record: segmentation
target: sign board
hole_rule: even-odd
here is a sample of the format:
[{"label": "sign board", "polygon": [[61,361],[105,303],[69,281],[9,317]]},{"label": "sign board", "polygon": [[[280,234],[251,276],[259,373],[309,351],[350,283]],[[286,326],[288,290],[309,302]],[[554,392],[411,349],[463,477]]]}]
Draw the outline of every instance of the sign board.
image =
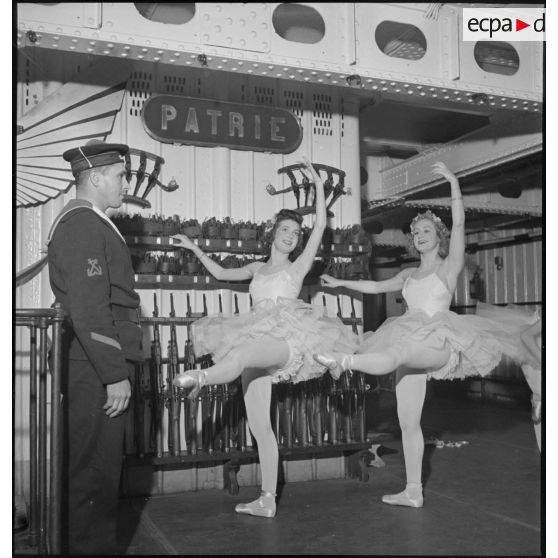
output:
[{"label": "sign board", "polygon": [[148,134],[156,140],[166,143],[194,145],[207,147],[222,146],[234,149],[280,153],[290,153],[300,145],[302,138],[302,130],[297,117],[286,109],[272,107],[163,94],[153,94],[144,104],[141,115],[143,124]]}]

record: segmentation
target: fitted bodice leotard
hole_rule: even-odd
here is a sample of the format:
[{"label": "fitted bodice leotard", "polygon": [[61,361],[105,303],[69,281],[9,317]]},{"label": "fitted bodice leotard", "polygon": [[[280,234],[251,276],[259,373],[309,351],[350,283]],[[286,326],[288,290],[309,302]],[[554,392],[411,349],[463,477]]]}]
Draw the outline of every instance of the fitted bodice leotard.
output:
[{"label": "fitted bodice leotard", "polygon": [[431,316],[438,312],[447,311],[450,307],[452,296],[448,289],[438,275],[434,272],[422,278],[418,279],[411,276],[407,277],[402,290],[403,296],[410,310],[420,310]]},{"label": "fitted bodice leotard", "polygon": [[301,289],[302,282],[293,278],[286,268],[282,270],[268,274],[262,273],[260,267],[255,273],[249,287],[249,291],[252,297],[254,304],[258,304],[264,301],[269,300],[276,302],[278,298],[295,299],[297,298]]}]

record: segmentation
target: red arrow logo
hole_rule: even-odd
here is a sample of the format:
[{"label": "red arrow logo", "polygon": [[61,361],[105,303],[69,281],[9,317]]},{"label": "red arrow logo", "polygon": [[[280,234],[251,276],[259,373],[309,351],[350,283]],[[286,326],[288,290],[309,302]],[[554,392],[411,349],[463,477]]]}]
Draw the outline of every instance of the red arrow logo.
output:
[{"label": "red arrow logo", "polygon": [[519,31],[531,26],[531,25],[521,20],[516,18],[516,31]]}]

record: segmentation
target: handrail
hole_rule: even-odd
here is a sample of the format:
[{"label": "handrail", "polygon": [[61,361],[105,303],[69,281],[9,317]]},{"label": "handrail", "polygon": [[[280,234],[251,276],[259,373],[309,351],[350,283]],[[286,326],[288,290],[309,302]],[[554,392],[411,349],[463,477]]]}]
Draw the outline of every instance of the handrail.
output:
[{"label": "handrail", "polygon": [[[39,554],[61,554],[62,460],[62,439],[63,434],[61,382],[61,327],[66,315],[60,303],[55,303],[52,309],[15,309],[15,327],[30,327],[30,503],[29,533],[31,546],[38,545]],[[47,461],[46,456],[47,430],[47,398],[46,389],[48,349],[47,330],[52,326],[50,358],[51,384],[50,457],[50,469],[49,486],[47,486]],[[39,387],[38,394],[38,413],[37,410],[37,382]]]},{"label": "handrail", "polygon": [[45,254],[41,259],[25,268],[21,271],[16,274],[16,287],[19,287],[26,283],[35,277],[43,268],[46,265],[48,257]]}]

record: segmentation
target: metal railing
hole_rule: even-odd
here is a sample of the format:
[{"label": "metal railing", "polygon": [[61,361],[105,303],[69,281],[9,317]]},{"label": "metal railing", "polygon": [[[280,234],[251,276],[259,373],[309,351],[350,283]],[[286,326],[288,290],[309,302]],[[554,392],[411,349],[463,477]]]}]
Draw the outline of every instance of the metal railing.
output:
[{"label": "metal railing", "polygon": [[[33,547],[37,547],[40,554],[60,554],[61,550],[62,457],[62,429],[61,364],[61,329],[64,318],[64,312],[60,304],[56,304],[50,309],[15,309],[15,327],[29,327],[30,337],[30,359],[29,363],[30,383],[29,422],[30,461],[29,542]],[[47,384],[49,343],[47,334],[51,327],[50,367],[51,371],[51,390],[50,445],[50,473],[47,479]]]}]

